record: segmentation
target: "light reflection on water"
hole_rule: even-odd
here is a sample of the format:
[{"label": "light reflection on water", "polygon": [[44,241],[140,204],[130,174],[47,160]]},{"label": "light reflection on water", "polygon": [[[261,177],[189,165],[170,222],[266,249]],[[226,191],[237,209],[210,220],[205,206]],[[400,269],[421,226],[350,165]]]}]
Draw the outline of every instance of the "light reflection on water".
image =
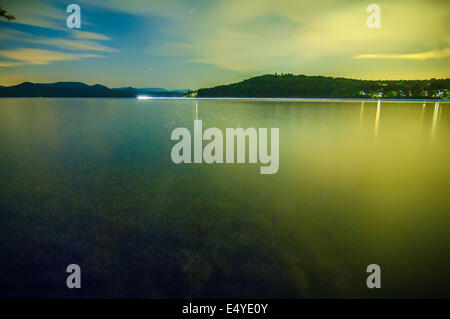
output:
[{"label": "light reflection on water", "polygon": [[[450,129],[448,103],[374,102],[337,102],[219,101],[99,99],[0,99],[0,201],[1,221],[0,249],[2,253],[0,280],[4,296],[85,297],[408,297],[448,296],[449,225]],[[280,169],[276,175],[259,175],[259,164],[174,165],[170,159],[172,129],[179,127],[192,129],[194,117],[203,120],[203,128],[280,127]],[[84,288],[75,292],[65,288],[65,267],[72,263],[81,264]],[[382,289],[374,291],[365,288],[366,266],[372,263],[380,264],[382,271]]]}]

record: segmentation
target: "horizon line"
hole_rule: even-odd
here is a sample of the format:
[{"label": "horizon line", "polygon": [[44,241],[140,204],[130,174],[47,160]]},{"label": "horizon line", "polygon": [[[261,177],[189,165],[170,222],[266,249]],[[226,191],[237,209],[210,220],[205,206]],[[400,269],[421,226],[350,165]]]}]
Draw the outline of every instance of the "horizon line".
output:
[{"label": "horizon line", "polygon": [[[169,89],[155,85],[154,88],[167,90],[168,91],[177,91],[184,90],[195,91],[204,88],[209,88],[233,84],[242,82],[250,79],[269,75],[284,76],[290,75],[291,76],[323,77],[337,79],[346,79],[360,81],[381,81],[385,82],[392,81],[419,81],[442,80],[450,80],[450,76],[446,77],[439,78],[435,77],[418,79],[400,79],[402,78],[386,80],[388,79],[365,79],[348,77],[342,76],[320,75],[311,75],[299,73],[300,74],[288,73],[281,73],[276,72],[272,73],[266,73],[243,78],[242,80],[238,80],[234,82],[230,82],[225,84],[219,84],[211,86],[194,89]],[[88,85],[88,86],[101,85],[108,87],[110,89],[132,88],[137,89],[148,89],[144,87],[136,87],[125,84],[115,87],[100,83],[89,84],[85,82],[79,81],[59,81],[57,80],[53,82],[33,82],[24,80],[26,81],[18,82],[15,84],[5,84],[7,85],[0,84],[1,87],[10,87],[19,85],[24,83],[41,84],[69,83],[82,83]]]},{"label": "horizon line", "polygon": [[375,102],[379,101],[388,102],[410,102],[416,103],[424,102],[422,103],[431,102],[438,102],[449,103],[450,99],[406,99],[382,98],[378,99],[374,98],[311,98],[269,98],[247,97],[163,97],[141,96],[137,96],[136,99],[141,100],[238,100],[261,101],[304,101],[319,102],[323,101],[332,102]]}]

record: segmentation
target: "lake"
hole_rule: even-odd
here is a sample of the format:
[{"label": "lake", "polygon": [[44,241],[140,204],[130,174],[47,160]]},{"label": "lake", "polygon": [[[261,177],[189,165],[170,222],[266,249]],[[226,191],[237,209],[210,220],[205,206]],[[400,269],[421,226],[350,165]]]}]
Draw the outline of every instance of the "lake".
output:
[{"label": "lake", "polygon": [[[0,281],[2,297],[76,298],[267,298],[366,297],[371,298],[450,297],[450,231],[450,104],[399,102],[357,102],[203,100],[197,101],[197,116],[194,100],[72,99],[5,99],[0,99]],[[279,171],[272,175],[260,175],[260,164],[174,164],[171,159],[171,131],[178,127],[192,128],[195,117],[202,120],[204,128],[279,128]],[[82,289],[68,289],[66,267],[70,264],[79,264],[82,272]],[[368,264],[378,264],[381,268],[381,289],[367,289]]]}]

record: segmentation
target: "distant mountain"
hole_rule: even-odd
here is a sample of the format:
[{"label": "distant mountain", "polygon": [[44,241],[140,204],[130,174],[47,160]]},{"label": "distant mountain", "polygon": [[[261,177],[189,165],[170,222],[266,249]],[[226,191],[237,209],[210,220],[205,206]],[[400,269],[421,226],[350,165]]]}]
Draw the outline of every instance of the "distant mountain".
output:
[{"label": "distant mountain", "polygon": [[286,74],[268,74],[255,77],[236,83],[201,89],[195,92],[191,92],[186,95],[190,96],[207,97],[253,97],[294,98],[407,98],[430,99],[450,99],[450,79],[412,80],[384,81],[375,81],[328,77],[320,76],[313,76]]},{"label": "distant mountain", "polygon": [[0,86],[0,97],[105,97],[128,98],[134,98],[139,95],[146,95],[158,97],[177,97],[182,96],[186,91],[182,90],[178,91],[172,91],[161,89],[161,91],[153,91],[149,89],[138,89],[130,87],[124,88],[112,88],[112,89],[100,84],[96,84],[91,86],[80,82],[67,82],[45,83],[37,83],[25,82],[18,85],[6,87]]},{"label": "distant mountain", "polygon": [[130,89],[134,89],[139,91],[156,92],[165,92],[169,91],[163,88],[138,88],[126,87],[122,87],[117,89],[125,90]]},{"label": "distant mountain", "polygon": [[[149,92],[165,93],[169,93],[169,92],[173,93],[178,92],[176,93],[184,94],[188,92],[189,92],[193,91],[189,89],[179,90],[169,90],[162,88],[133,88],[136,90],[140,92],[148,93]],[[130,89],[130,87],[121,87],[123,88],[118,88],[121,89]]]}]

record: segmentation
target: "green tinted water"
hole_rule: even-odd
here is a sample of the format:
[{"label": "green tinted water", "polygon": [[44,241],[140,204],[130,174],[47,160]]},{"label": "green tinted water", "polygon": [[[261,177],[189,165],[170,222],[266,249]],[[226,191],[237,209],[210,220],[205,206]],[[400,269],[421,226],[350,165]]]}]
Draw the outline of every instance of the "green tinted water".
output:
[{"label": "green tinted water", "polygon": [[[441,103],[437,112],[433,103],[382,103],[378,111],[376,102],[282,102],[203,100],[198,102],[198,118],[203,121],[203,127],[280,128],[280,168],[276,175],[260,175],[260,164],[173,164],[171,158],[171,131],[178,127],[193,128],[195,102],[183,100],[77,99],[0,99],[0,280],[3,296],[42,297],[135,297],[156,298],[179,297],[414,297],[449,296],[449,239],[450,117],[449,104]],[[73,263],[81,265],[83,290],[66,289],[66,266]],[[382,267],[382,289],[371,290],[366,287],[366,266],[374,263]]]}]

